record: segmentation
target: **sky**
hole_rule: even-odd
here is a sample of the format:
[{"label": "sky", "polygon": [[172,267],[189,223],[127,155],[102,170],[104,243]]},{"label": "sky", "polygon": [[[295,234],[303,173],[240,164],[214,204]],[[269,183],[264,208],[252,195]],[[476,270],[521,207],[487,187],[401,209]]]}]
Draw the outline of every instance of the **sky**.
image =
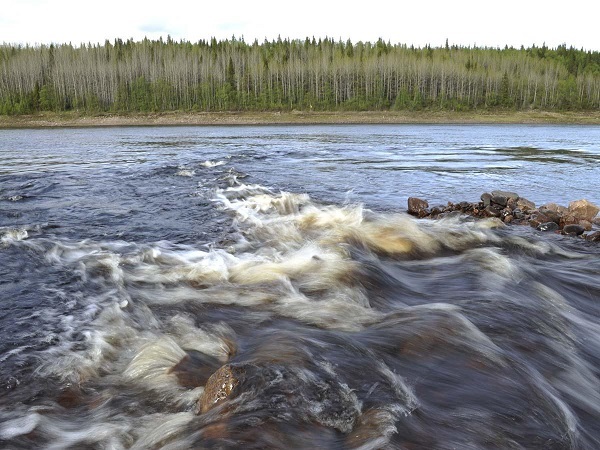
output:
[{"label": "sky", "polygon": [[115,38],[140,40],[144,38],[155,39],[169,35],[176,40],[196,41],[213,37],[218,39],[243,38],[247,42],[270,40],[280,38],[301,39],[311,37],[373,42],[380,38],[395,44],[443,46],[447,39],[450,45],[501,47],[543,45],[553,48],[564,43],[575,48],[600,51],[600,34],[598,23],[600,4],[597,0],[560,1],[550,0],[506,0],[500,1],[473,0],[351,1],[303,0],[299,2],[287,2],[280,0],[164,0],[160,2],[153,0],[0,0],[0,42],[29,45],[70,43],[74,45],[102,43],[107,39],[112,42]]}]

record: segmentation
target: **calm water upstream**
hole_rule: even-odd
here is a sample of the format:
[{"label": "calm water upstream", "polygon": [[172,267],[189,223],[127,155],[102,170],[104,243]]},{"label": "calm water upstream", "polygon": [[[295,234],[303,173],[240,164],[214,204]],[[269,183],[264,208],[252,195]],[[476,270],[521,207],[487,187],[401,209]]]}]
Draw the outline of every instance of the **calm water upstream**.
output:
[{"label": "calm water upstream", "polygon": [[[498,189],[514,191],[538,204],[552,201],[563,204],[583,198],[600,205],[600,126],[406,126],[133,127],[86,129],[0,130],[0,449],[178,449],[195,448],[456,449],[600,449],[600,245],[524,227],[495,228],[492,222],[456,218],[421,222],[405,215],[407,196],[425,197],[431,204],[478,199],[482,192]],[[202,409],[208,378],[226,363],[233,374],[232,392],[223,400]]]}]

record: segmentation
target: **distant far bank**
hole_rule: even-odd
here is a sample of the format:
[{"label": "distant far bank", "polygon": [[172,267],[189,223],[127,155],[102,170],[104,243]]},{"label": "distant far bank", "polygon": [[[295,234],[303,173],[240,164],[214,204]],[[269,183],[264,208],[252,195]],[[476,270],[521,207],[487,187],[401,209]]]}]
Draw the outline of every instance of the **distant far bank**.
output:
[{"label": "distant far bank", "polygon": [[600,125],[600,111],[590,112],[550,112],[537,111],[492,112],[414,111],[322,112],[215,112],[205,113],[173,112],[142,114],[101,114],[93,115],[70,112],[12,116],[0,116],[0,129],[17,128],[86,127],[119,126],[164,126],[227,125],[342,124],[579,124]]}]

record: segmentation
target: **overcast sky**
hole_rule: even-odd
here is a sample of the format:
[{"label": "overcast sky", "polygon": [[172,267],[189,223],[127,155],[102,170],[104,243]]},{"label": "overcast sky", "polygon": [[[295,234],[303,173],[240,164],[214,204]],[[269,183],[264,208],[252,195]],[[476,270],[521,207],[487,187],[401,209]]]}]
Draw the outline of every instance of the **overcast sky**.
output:
[{"label": "overcast sky", "polygon": [[300,2],[287,2],[280,0],[163,0],[110,0],[98,1],[74,0],[0,0],[0,42],[29,44],[52,43],[102,43],[107,39],[155,39],[169,35],[176,40],[185,39],[193,42],[200,39],[242,37],[247,41],[282,38],[328,37],[354,41],[375,41],[380,37],[392,43],[441,46],[447,38],[450,44],[504,47],[546,43],[551,48],[563,43],[588,50],[600,50],[600,33],[598,23],[600,4],[598,0],[559,1],[551,0],[505,0],[498,2],[469,0],[353,1],[304,0]]}]

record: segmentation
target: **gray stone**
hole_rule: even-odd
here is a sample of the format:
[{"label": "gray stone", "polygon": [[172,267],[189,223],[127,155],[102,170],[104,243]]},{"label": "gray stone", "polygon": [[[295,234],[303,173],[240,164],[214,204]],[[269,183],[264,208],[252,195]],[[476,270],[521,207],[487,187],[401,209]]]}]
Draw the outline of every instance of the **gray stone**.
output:
[{"label": "gray stone", "polygon": [[582,226],[575,224],[564,225],[562,232],[563,234],[572,235],[582,235],[585,230]]},{"label": "gray stone", "polygon": [[552,221],[550,222],[546,222],[539,225],[535,228],[539,231],[545,231],[543,232],[550,231],[554,231],[559,229],[559,228],[558,224]]},{"label": "gray stone", "polygon": [[506,207],[508,202],[508,198],[504,196],[498,195],[492,195],[491,202],[492,200],[492,203],[499,205],[503,207]]},{"label": "gray stone", "polygon": [[500,190],[495,190],[491,192],[492,196],[501,196],[506,198],[509,199],[513,198],[513,199],[517,200],[520,198],[518,194],[513,192]]},{"label": "gray stone", "polygon": [[482,202],[484,207],[486,207],[490,206],[492,195],[488,193],[483,193],[480,198]]}]

